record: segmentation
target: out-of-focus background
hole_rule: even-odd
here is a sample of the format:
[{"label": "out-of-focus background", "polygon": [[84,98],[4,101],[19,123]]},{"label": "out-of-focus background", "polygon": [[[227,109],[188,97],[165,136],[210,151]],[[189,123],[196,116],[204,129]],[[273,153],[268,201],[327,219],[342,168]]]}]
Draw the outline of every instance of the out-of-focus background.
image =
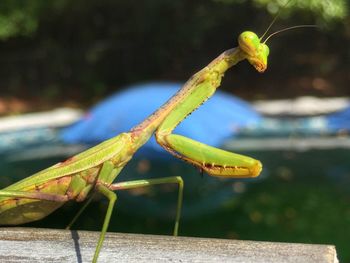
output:
[{"label": "out-of-focus background", "polygon": [[[218,147],[253,156],[264,163],[264,171],[259,178],[250,180],[220,179],[202,175],[194,168],[167,156],[152,140],[121,173],[117,180],[181,175],[185,181],[183,217],[180,226],[180,235],[290,242],[335,244],[341,261],[350,262],[348,246],[350,242],[350,105],[348,87],[350,79],[350,21],[349,14],[350,2],[346,0],[294,0],[290,1],[240,0],[173,1],[163,0],[134,1],[2,0],[0,4],[0,186],[4,187],[132,127],[167,100],[194,73],[206,65],[223,51],[237,45],[237,37],[243,30],[250,30],[262,35],[276,14],[280,14],[268,34],[287,27],[304,24],[314,24],[319,27],[292,30],[273,36],[268,42],[270,49],[268,68],[264,74],[259,74],[246,62],[240,63],[226,73],[218,94],[180,125],[177,132]],[[120,197],[109,230],[114,231],[160,234],[171,234],[176,198],[176,187],[169,186],[118,193]],[[79,229],[100,230],[107,203],[102,197],[96,199],[73,227]],[[82,204],[67,205],[44,220],[31,225],[43,227],[65,227]]]}]

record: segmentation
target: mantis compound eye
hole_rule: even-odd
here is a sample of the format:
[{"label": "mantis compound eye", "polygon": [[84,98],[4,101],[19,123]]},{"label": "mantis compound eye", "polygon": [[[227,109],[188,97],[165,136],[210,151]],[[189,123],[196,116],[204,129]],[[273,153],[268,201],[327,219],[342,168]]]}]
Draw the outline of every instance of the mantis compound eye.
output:
[{"label": "mantis compound eye", "polygon": [[260,44],[260,40],[256,34],[250,31],[246,31],[242,33],[241,33],[238,38],[239,47],[246,53],[250,56],[254,56],[257,52],[259,48]]},{"label": "mantis compound eye", "polygon": [[264,44],[260,44],[260,53],[266,54],[265,55],[267,58],[269,54],[269,48],[266,44],[262,43]]}]

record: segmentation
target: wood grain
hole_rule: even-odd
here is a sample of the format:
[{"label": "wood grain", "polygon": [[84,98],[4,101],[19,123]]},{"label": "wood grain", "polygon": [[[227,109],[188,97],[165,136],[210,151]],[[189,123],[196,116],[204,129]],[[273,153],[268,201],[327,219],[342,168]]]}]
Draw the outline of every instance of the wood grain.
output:
[{"label": "wood grain", "polygon": [[[300,244],[219,239],[149,235],[114,233],[107,233],[105,241],[98,262],[244,262],[248,263],[271,262],[302,262],[307,263],[338,262],[335,247],[331,245]],[[91,262],[97,241],[99,236],[99,232],[61,230],[28,228],[19,228],[0,228],[0,262]]]}]

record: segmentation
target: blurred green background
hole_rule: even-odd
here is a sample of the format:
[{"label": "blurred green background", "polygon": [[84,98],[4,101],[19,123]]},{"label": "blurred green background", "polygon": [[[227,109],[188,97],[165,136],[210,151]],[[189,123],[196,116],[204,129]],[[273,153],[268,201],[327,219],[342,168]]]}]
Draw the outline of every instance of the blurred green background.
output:
[{"label": "blurred green background", "polygon": [[[69,0],[43,1],[1,0],[0,8],[0,115],[17,114],[24,112],[48,109],[58,106],[88,107],[125,85],[154,80],[184,81],[223,51],[237,45],[236,37],[244,30],[251,30],[261,35],[275,16],[280,10],[280,15],[270,32],[286,27],[303,24],[317,24],[318,29],[301,29],[282,33],[270,39],[269,69],[263,74],[259,74],[246,63],[239,64],[225,76],[221,88],[247,100],[260,99],[292,98],[303,95],[310,95],[322,97],[349,96],[350,26],[349,9],[350,1],[295,0],[285,6],[287,1],[243,0],[215,0],[197,1],[183,0],[111,1],[105,0],[95,1]],[[313,243],[336,244],[341,262],[350,262],[350,228],[350,195],[348,190],[350,171],[349,150],[339,149],[301,152],[288,151],[262,152],[242,152],[258,158],[263,162],[268,176],[256,181],[221,180],[205,176],[201,178],[195,169],[179,162],[150,164],[136,159],[121,174],[122,179],[146,176],[183,175],[188,188],[185,197],[185,212],[180,228],[180,235]],[[162,234],[171,234],[176,187],[142,192],[120,193],[120,200],[109,230],[113,231]],[[99,230],[107,203],[99,200],[91,205],[74,228]],[[14,163],[1,169],[6,175],[24,177],[61,160],[48,159],[39,163],[27,162]],[[32,225],[44,227],[65,227],[81,204],[70,204],[46,219]],[[3,186],[14,178],[1,180]],[[201,213],[201,207],[214,207]],[[143,209],[134,208],[138,203],[142,203]],[[219,209],[211,204],[218,202]],[[198,201],[198,207],[190,200]]]},{"label": "blurred green background", "polygon": [[256,74],[255,70],[244,64],[240,64],[224,80],[222,88],[246,99],[292,97],[299,95],[333,96],[346,95],[348,90],[345,85],[349,80],[349,50],[350,26],[348,12],[349,6],[346,0],[323,1],[313,0],[294,0],[284,7],[286,0],[274,1],[220,0],[192,1],[151,0],[145,1],[114,1],[104,0],[98,1],[66,0],[48,1],[34,0],[30,1],[4,0],[0,4],[0,76],[1,96],[10,99],[14,96],[26,102],[17,110],[28,107],[42,107],[56,103],[80,103],[87,106],[125,85],[152,80],[167,80],[184,81],[224,50],[237,45],[236,37],[244,30],[251,30],[261,35],[266,29],[274,16],[282,8],[280,15],[270,32],[286,27],[303,24],[317,24],[321,29],[303,29],[282,33],[272,38],[268,43],[270,47],[269,68],[265,74]]}]

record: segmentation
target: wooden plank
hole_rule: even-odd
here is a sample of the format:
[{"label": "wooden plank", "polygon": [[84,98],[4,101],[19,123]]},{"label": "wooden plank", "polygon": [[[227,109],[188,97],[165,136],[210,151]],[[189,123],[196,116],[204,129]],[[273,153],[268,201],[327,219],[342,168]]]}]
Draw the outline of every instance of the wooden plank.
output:
[{"label": "wooden plank", "polygon": [[[335,247],[331,245],[298,244],[269,242],[247,241],[220,239],[148,235],[113,233],[107,233],[105,241],[98,262],[227,262],[244,262],[248,263],[271,262],[302,262],[307,263],[338,262]],[[61,230],[28,228],[0,228],[0,262],[90,262],[92,258],[99,235],[99,232]]]}]

